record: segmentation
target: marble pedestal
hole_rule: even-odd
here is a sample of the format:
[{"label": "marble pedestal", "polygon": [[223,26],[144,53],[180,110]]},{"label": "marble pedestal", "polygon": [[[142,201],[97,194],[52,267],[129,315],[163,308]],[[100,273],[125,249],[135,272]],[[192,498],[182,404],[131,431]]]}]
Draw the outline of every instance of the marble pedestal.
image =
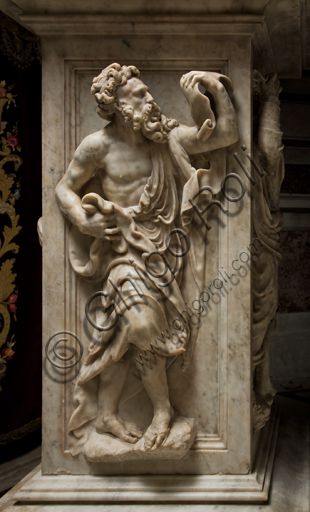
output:
[{"label": "marble pedestal", "polygon": [[110,476],[70,475],[64,470],[59,470],[58,475],[43,475],[41,470],[35,473],[14,496],[14,500],[22,502],[60,502],[80,501],[91,502],[184,502],[263,501],[267,501],[270,486],[279,424],[279,417],[275,412],[262,432],[259,441],[255,463],[252,472],[246,475],[164,475]]},{"label": "marble pedestal", "polygon": [[[290,512],[309,512],[309,421],[305,421],[305,418],[283,415],[281,413],[278,439],[274,462],[274,466],[268,501],[247,503],[241,502],[223,503],[219,502],[207,503],[182,503],[182,510],[186,512],[259,512],[277,512],[281,511]],[[62,512],[90,512],[94,511],[107,512],[156,512],[160,511],[169,512],[180,511],[180,504],[168,503],[112,503],[92,503],[80,502],[55,504],[55,502],[46,503],[16,502],[14,498],[19,488],[38,472],[39,468],[37,468],[7,494],[0,499],[0,510],[10,512],[54,512],[58,510]]]},{"label": "marble pedestal", "polygon": [[[85,136],[102,128],[102,122],[95,114],[95,105],[89,91],[92,80],[104,67],[114,62],[133,64],[140,69],[141,77],[166,115],[186,124],[191,123],[189,110],[179,88],[179,77],[191,70],[212,71],[228,75],[234,84],[233,104],[238,117],[239,141],[227,150],[223,162],[227,172],[237,173],[244,183],[245,193],[241,202],[230,202],[228,215],[219,210],[209,218],[213,228],[208,233],[208,251],[205,286],[219,278],[219,268],[232,274],[233,264],[252,243],[252,229],[253,225],[250,181],[237,165],[235,155],[244,160],[243,146],[252,154],[252,78],[253,60],[262,72],[272,71],[272,60],[267,31],[263,17],[258,15],[170,16],[58,15],[24,14],[23,19],[42,37],[43,79],[43,295],[44,310],[43,345],[44,361],[42,471],[26,483],[16,495],[16,499],[24,501],[231,501],[258,501],[267,499],[277,430],[274,417],[260,436],[253,434],[253,382],[251,344],[252,314],[251,262],[236,269],[234,283],[227,281],[221,290],[217,291],[203,313],[196,315],[197,340],[189,368],[183,373],[178,358],[167,372],[171,400],[179,415],[197,420],[197,435],[186,457],[153,460],[147,458],[117,462],[89,460],[82,453],[72,456],[68,443],[68,423],[73,411],[73,388],[80,368],[85,359],[91,333],[84,314],[86,300],[95,290],[76,276],[68,261],[69,227],[56,204],[55,189],[68,166],[75,150]],[[120,403],[120,414],[131,422],[133,414],[143,430],[149,425],[152,413],[149,399],[136,376],[131,373]],[[65,370],[62,365],[51,364],[50,342],[56,334],[72,332],[80,342],[72,345],[81,357],[79,363]],[[192,282],[185,285],[187,295],[191,298]]]}]

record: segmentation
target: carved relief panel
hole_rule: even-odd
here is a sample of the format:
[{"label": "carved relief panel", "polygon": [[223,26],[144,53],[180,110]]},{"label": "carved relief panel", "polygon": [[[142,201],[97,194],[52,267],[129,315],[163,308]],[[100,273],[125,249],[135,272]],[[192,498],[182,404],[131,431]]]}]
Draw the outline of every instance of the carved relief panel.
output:
[{"label": "carved relief panel", "polygon": [[[51,340],[46,351],[51,361],[45,360],[45,429],[43,474],[65,470],[74,474],[175,474],[247,473],[252,465],[251,386],[251,297],[250,262],[244,255],[252,242],[249,180],[237,160],[244,162],[243,144],[251,153],[250,44],[241,46],[239,36],[220,44],[215,36],[204,39],[203,51],[177,59],[177,44],[170,46],[166,36],[169,56],[158,53],[151,60],[148,55],[150,40],[136,52],[123,52],[121,43],[114,41],[113,49],[107,45],[103,56],[94,58],[96,44],[85,50],[77,39],[74,51],[62,41],[64,59],[45,42],[50,55],[44,70],[45,94],[49,95],[49,103],[44,103],[45,119],[52,118],[57,130],[50,133],[48,123],[44,127],[47,144],[45,149],[44,278],[45,323],[44,342]],[[53,347],[62,337],[69,341],[57,344],[56,357]],[[56,360],[60,367],[73,365],[66,370],[55,367]],[[105,69],[114,62],[123,65]],[[69,360],[75,349],[78,357]]]}]

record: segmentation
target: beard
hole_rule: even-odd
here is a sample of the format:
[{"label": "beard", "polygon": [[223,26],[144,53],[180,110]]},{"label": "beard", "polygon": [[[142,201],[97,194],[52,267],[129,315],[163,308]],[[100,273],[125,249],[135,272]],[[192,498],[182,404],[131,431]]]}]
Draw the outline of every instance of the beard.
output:
[{"label": "beard", "polygon": [[141,130],[144,136],[148,139],[158,143],[163,143],[167,142],[168,138],[167,134],[176,126],[178,126],[178,122],[172,119],[168,119],[163,115],[159,106],[155,102],[146,104],[141,110],[134,110],[130,104],[123,102],[118,105],[118,107],[124,118],[125,122],[130,122],[134,131],[138,131]]}]

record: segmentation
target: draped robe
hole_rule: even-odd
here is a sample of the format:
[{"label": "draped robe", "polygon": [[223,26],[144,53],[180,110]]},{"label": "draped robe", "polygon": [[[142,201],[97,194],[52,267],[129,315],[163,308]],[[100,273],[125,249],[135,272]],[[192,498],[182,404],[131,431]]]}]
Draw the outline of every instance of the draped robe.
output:
[{"label": "draped robe", "polygon": [[[125,208],[105,200],[97,194],[89,193],[81,198],[81,203],[87,212],[89,207],[104,211],[107,206],[113,205],[117,225],[121,233],[119,239],[112,243],[103,239],[81,234],[76,226],[72,226],[70,234],[69,256],[72,266],[76,273],[86,280],[98,282],[105,295],[102,299],[104,310],[100,315],[101,325],[106,325],[111,319],[110,305],[117,302],[118,310],[128,315],[129,322],[118,327],[118,321],[113,328],[95,334],[89,348],[89,353],[77,379],[74,394],[75,409],[69,421],[69,447],[73,455],[80,453],[88,437],[91,423],[98,414],[97,396],[99,375],[113,362],[118,362],[126,352],[130,343],[135,344],[135,326],[130,324],[130,312],[125,312],[125,307],[116,291],[128,278],[137,280],[139,272],[150,286],[147,292],[143,285],[143,298],[140,297],[136,287],[132,291],[137,305],[147,302],[161,320],[161,331],[167,329],[172,338],[166,342],[163,353],[169,358],[183,354],[183,368],[189,365],[198,331],[193,332],[190,340],[190,325],[184,321],[182,314],[187,308],[180,288],[183,274],[189,271],[197,286],[196,299],[203,290],[206,258],[206,247],[197,233],[195,226],[201,222],[193,210],[189,199],[194,198],[202,186],[212,186],[215,194],[219,192],[222,178],[225,174],[225,150],[217,150],[210,169],[195,169],[189,164],[189,160],[183,158],[182,149],[172,144],[157,144],[149,141],[152,166],[152,171],[141,195],[138,205]],[[190,245],[188,257],[189,265],[185,265],[182,257],[172,257],[166,246],[169,235],[176,227],[184,232]],[[153,250],[161,254],[165,253],[166,259],[161,262],[161,270],[167,270],[163,278],[157,278],[146,270],[146,258]],[[186,336],[186,353],[178,341],[178,332],[173,331],[171,324],[176,320],[182,325]],[[174,173],[181,175],[182,193],[179,198]],[[145,336],[145,351],[154,341],[154,336]],[[174,252],[181,252],[181,235],[174,233],[180,245]],[[186,182],[184,175],[191,176]],[[170,281],[169,286],[160,286]]]}]

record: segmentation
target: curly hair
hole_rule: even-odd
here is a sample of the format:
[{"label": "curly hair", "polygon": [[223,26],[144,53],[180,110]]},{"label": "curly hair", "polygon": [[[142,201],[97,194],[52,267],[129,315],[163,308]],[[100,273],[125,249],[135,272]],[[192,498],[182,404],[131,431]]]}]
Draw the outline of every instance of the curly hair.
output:
[{"label": "curly hair", "polygon": [[98,104],[96,111],[101,118],[111,121],[115,114],[116,96],[115,92],[118,86],[125,85],[130,78],[135,77],[139,78],[140,74],[139,70],[134,66],[122,66],[117,63],[113,63],[105,68],[98,76],[93,79],[93,83],[91,88],[91,92],[95,97]]}]

